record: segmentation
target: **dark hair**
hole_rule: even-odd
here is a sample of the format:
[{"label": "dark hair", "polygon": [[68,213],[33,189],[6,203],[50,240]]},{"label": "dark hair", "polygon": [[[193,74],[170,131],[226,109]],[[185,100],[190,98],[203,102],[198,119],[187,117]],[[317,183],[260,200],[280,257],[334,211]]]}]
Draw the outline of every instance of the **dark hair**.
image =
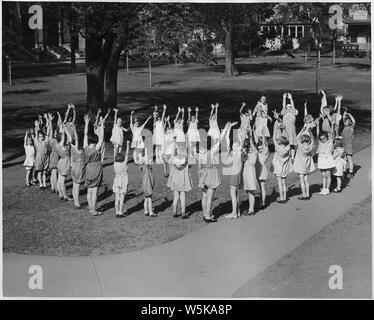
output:
[{"label": "dark hair", "polygon": [[334,141],[334,148],[341,147],[343,147],[343,140],[340,138],[335,138]]},{"label": "dark hair", "polygon": [[89,134],[88,137],[88,144],[97,144],[98,142],[98,136],[94,134]]},{"label": "dark hair", "polygon": [[115,157],[115,162],[124,162],[125,158],[125,155],[121,152],[119,153],[117,153]]},{"label": "dark hair", "polygon": [[320,138],[325,137],[327,140],[328,138],[329,137],[327,132],[323,132],[319,135],[319,139],[322,139]]},{"label": "dark hair", "polygon": [[41,130],[38,131],[38,136],[41,135],[45,138],[45,133]]},{"label": "dark hair", "polygon": [[332,106],[328,105],[324,107],[323,110],[328,109],[330,111],[333,109]]},{"label": "dark hair", "polygon": [[56,132],[56,139],[59,143],[61,140],[62,136],[57,130]]},{"label": "dark hair", "polygon": [[244,141],[243,145],[243,149],[247,152],[248,152],[251,146],[251,143],[249,138],[246,138]]},{"label": "dark hair", "polygon": [[309,135],[305,134],[303,135],[302,135],[300,139],[301,143],[307,142],[305,143],[311,143],[311,139]]},{"label": "dark hair", "polygon": [[350,126],[351,125],[353,124],[353,123],[351,118],[346,118],[345,117],[344,122],[348,121]]},{"label": "dark hair", "polygon": [[289,145],[289,141],[287,137],[283,136],[282,136],[278,138],[280,141],[279,145],[280,144],[285,146]]}]

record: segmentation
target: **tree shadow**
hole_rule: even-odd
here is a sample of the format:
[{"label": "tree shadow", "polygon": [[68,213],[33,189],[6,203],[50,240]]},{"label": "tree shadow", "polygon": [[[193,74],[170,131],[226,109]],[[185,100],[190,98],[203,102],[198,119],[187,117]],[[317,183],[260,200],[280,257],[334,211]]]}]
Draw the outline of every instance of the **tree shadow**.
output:
[{"label": "tree shadow", "polygon": [[22,164],[23,164],[24,161],[20,160],[22,161],[14,162],[5,164],[4,163],[2,167],[3,169],[15,166]]},{"label": "tree shadow", "polygon": [[171,206],[173,202],[173,200],[168,200],[168,198],[166,197],[164,197],[164,201],[161,203],[157,205],[153,208],[156,213],[162,212],[171,207]]},{"label": "tree shadow", "polygon": [[190,216],[197,212],[203,211],[202,210],[201,203],[201,199],[200,199],[188,205],[186,209],[186,213]]},{"label": "tree shadow", "polygon": [[360,70],[368,71],[371,70],[371,64],[369,63],[348,63],[346,62],[342,63],[337,62],[335,65],[336,67],[341,68],[352,67],[357,69]]},{"label": "tree shadow", "polygon": [[51,90],[41,89],[25,89],[23,90],[14,90],[8,91],[3,93],[4,96],[14,94],[39,94],[41,93],[50,91]]}]

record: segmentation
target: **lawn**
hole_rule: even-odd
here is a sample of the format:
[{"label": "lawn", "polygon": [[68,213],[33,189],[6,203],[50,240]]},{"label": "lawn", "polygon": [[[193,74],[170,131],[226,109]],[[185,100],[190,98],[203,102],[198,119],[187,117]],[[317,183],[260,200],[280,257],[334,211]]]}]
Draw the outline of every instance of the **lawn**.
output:
[{"label": "lawn", "polygon": [[[104,173],[104,183],[100,190],[99,203],[106,211],[103,216],[93,218],[84,211],[74,211],[70,203],[60,202],[55,194],[24,187],[23,150],[22,142],[25,129],[31,126],[36,114],[48,111],[63,111],[68,101],[78,105],[78,122],[82,124],[86,93],[85,73],[68,74],[61,66],[54,76],[48,76],[53,73],[50,69],[44,73],[36,70],[35,75],[49,75],[30,77],[30,71],[25,74],[19,73],[13,86],[3,84],[3,237],[4,251],[51,255],[84,255],[103,254],[135,250],[173,240],[193,230],[204,226],[200,204],[200,193],[197,187],[197,170],[192,166],[192,174],[195,188],[187,194],[187,203],[190,219],[184,221],[172,218],[171,207],[172,195],[163,176],[161,167],[154,166],[156,182],[154,206],[160,216],[154,219],[145,217],[142,212],[142,197],[140,193],[141,177],[140,170],[131,163],[129,169],[130,184],[126,205],[130,215],[124,219],[115,219],[113,208],[114,197],[111,191],[113,178],[112,151],[108,142]],[[154,105],[167,104],[171,116],[175,115],[177,106],[198,106],[200,110],[200,127],[207,128],[209,107],[212,102],[220,102],[219,123],[222,128],[227,120],[238,120],[238,111],[243,100],[250,106],[254,106],[258,98],[263,94],[267,96],[270,108],[280,111],[283,91],[292,92],[297,108],[302,111],[304,101],[308,101],[308,105],[314,116],[319,113],[320,98],[315,92],[315,61],[304,62],[303,57],[289,58],[279,58],[279,65],[274,57],[249,59],[237,59],[242,75],[234,78],[223,77],[223,63],[212,67],[195,64],[157,66],[153,68],[153,85],[148,87],[148,70],[143,68],[131,68],[129,76],[121,68],[118,85],[120,115],[128,125],[130,110],[135,110],[141,119],[145,119],[152,111]],[[321,73],[321,86],[327,93],[329,102],[333,103],[334,95],[343,94],[343,105],[348,107],[357,120],[354,146],[355,152],[371,145],[371,66],[366,59],[339,59],[337,65],[331,65],[331,58],[323,58]],[[229,211],[231,206],[227,187],[228,179],[223,176],[223,185],[217,191],[213,206],[217,215],[221,215]],[[273,201],[275,197],[275,182],[272,176],[267,186],[267,190]],[[289,185],[297,180],[296,174],[292,174],[286,179]],[[109,122],[106,133],[106,141],[109,141],[111,130]],[[248,207],[242,193],[242,209]],[[297,126],[301,125],[303,117],[298,117]],[[86,196],[82,190],[82,202]],[[70,179],[68,185],[70,191],[71,185]]]}]

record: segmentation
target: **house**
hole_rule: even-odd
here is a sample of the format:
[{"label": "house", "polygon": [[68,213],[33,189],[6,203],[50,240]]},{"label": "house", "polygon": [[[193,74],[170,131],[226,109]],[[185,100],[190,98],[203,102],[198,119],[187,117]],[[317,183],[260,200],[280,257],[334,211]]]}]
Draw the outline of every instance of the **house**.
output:
[{"label": "house", "polygon": [[358,8],[350,11],[347,17],[343,20],[344,24],[343,30],[344,34],[343,38],[343,42],[350,44],[358,45],[360,51],[364,51],[369,52],[371,47],[371,18],[366,9]]}]

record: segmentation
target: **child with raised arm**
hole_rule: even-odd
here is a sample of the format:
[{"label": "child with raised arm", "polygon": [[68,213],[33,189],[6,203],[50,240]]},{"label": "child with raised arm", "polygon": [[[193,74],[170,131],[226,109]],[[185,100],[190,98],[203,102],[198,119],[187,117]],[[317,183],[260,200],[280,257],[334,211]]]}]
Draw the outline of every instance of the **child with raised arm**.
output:
[{"label": "child with raised arm", "polygon": [[166,126],[164,138],[163,149],[162,153],[163,163],[164,173],[164,177],[168,177],[169,176],[168,169],[170,162],[171,157],[173,154],[176,147],[176,141],[174,133],[172,128],[170,124],[170,116],[169,116],[167,117],[166,118]]},{"label": "child with raised arm", "polygon": [[84,119],[85,123],[83,148],[84,147],[86,167],[85,168],[85,185],[87,189],[87,198],[89,213],[94,216],[102,215],[102,212],[96,208],[97,204],[98,189],[101,184],[103,176],[103,171],[100,152],[104,138],[104,125],[102,124],[100,125],[99,136],[92,134],[88,134],[88,128],[90,119],[88,115],[85,115]]},{"label": "child with raised arm", "polygon": [[140,156],[138,164],[141,166],[142,174],[142,183],[141,190],[144,196],[144,215],[154,217],[158,215],[153,211],[152,198],[155,183],[152,168],[152,160],[148,156],[147,148],[144,148]]},{"label": "child with raised arm", "polygon": [[285,180],[288,174],[292,172],[292,165],[290,151],[290,147],[289,143],[287,130],[283,130],[283,133],[277,120],[274,124],[273,138],[275,149],[275,151],[272,163],[274,168],[274,175],[277,177],[279,190],[279,199],[277,199],[277,203],[287,203],[287,189],[286,185]]},{"label": "child with raised arm", "polygon": [[211,137],[213,142],[211,143],[214,145],[217,143],[219,143],[219,141],[221,134],[218,124],[218,109],[219,105],[217,102],[214,106],[212,103],[211,107],[211,111],[209,119],[209,129],[207,135]]},{"label": "child with raised arm", "polygon": [[162,157],[162,150],[164,142],[165,128],[165,115],[167,106],[163,104],[163,109],[162,114],[160,117],[157,111],[157,106],[155,106],[153,129],[153,144],[155,145],[155,149],[156,163],[160,164],[163,162]]},{"label": "child with raised arm", "polygon": [[350,179],[354,177],[354,173],[353,171],[354,167],[353,160],[353,148],[352,146],[354,135],[355,120],[351,113],[349,113],[345,110],[343,114],[343,119],[344,127],[341,134],[343,141],[343,146],[345,150],[347,159],[349,172],[348,173],[347,177]]},{"label": "child with raised arm", "polygon": [[[35,172],[37,173],[38,183],[39,181],[40,190],[44,191],[46,188],[46,175],[49,168],[49,139],[43,131],[39,129],[39,121],[35,121],[35,136],[32,135],[33,140],[36,152],[35,157]],[[49,134],[49,125],[47,131]]]},{"label": "child with raised arm", "polygon": [[260,100],[257,104],[253,112],[253,116],[256,116],[255,122],[255,126],[254,137],[256,143],[257,143],[259,136],[260,138],[263,134],[263,130],[265,134],[265,138],[270,138],[270,133],[268,127],[268,121],[272,122],[271,118],[268,114],[268,105],[266,101],[266,97],[262,96]]},{"label": "child with raised arm", "polygon": [[325,92],[321,90],[322,97],[321,101],[321,105],[320,112],[322,120],[322,132],[326,132],[328,135],[329,139],[331,139],[333,134],[332,127],[332,120],[333,122],[331,115],[332,107],[328,105],[327,104],[327,100]]},{"label": "child with raised arm", "polygon": [[180,201],[181,215],[182,219],[188,218],[188,215],[186,214],[185,193],[192,189],[192,181],[189,170],[188,163],[188,157],[186,149],[182,147],[176,147],[170,161],[170,173],[167,185],[174,193],[173,206],[173,217],[178,217],[177,211],[178,209],[178,204]]},{"label": "child with raised arm", "polygon": [[336,178],[337,182],[337,186],[334,190],[334,192],[338,193],[342,191],[341,187],[342,185],[342,178],[344,174],[346,166],[346,160],[345,151],[343,147],[343,141],[341,137],[338,137],[334,139],[334,145],[333,158],[335,163],[335,167],[333,168],[332,173]]},{"label": "child with raised arm", "polygon": [[[70,135],[73,136],[76,129],[75,127],[76,113],[75,106],[71,103],[69,103],[67,107],[67,112],[66,110],[65,117],[63,123],[64,125],[65,123],[65,129],[67,133],[68,131]],[[70,110],[72,110],[73,115],[71,117],[70,114]]]},{"label": "child with raised arm", "polygon": [[193,159],[196,155],[197,151],[197,145],[200,141],[200,136],[198,128],[198,115],[199,109],[197,106],[195,109],[195,117],[193,114],[191,117],[191,111],[192,111],[191,107],[188,107],[188,129],[187,133],[188,141],[189,156]]},{"label": "child with raised arm", "polygon": [[34,168],[35,164],[35,148],[33,143],[33,139],[29,136],[30,132],[27,129],[24,138],[24,145],[25,155],[26,157],[24,162],[23,165],[25,167],[26,173],[26,185],[29,186],[32,184],[32,172]]},{"label": "child with raised arm", "polygon": [[59,155],[57,146],[61,139],[60,129],[58,126],[54,131],[53,128],[52,121],[54,117],[50,112],[48,115],[48,119],[49,125],[51,129],[49,132],[49,137],[50,159],[49,163],[50,177],[50,182],[51,192],[53,193],[57,193],[57,182],[58,178],[57,167],[59,159]]},{"label": "child with raised arm", "polygon": [[250,123],[252,120],[253,119],[252,114],[250,109],[248,109],[245,111],[243,111],[246,105],[245,101],[244,103],[243,101],[241,107],[239,111],[240,115],[240,126],[238,134],[238,139],[240,144],[245,139],[248,137],[248,132],[251,131],[251,125]]},{"label": "child with raised arm", "polygon": [[333,141],[329,138],[329,134],[326,132],[322,132],[319,137],[319,142],[317,151],[318,155],[318,168],[320,169],[322,177],[322,187],[320,195],[327,195],[330,193],[331,177],[331,172],[335,165],[335,163],[332,155],[333,151]]},{"label": "child with raised arm", "polygon": [[[99,132],[101,129],[101,125],[104,125],[111,111],[110,107],[109,109],[108,107],[107,114],[103,117],[100,115],[102,111],[101,109],[98,109],[94,125],[94,133],[98,136],[99,136]],[[101,162],[103,163],[105,159],[105,136],[104,139],[100,152],[101,154]]]},{"label": "child with raised arm", "polygon": [[126,210],[124,210],[124,199],[126,195],[128,186],[128,165],[127,167],[130,142],[131,141],[126,141],[126,154],[120,153],[116,153],[115,155],[113,167],[115,173],[115,177],[113,183],[113,191],[115,194],[115,206],[116,218],[120,218],[124,217]]},{"label": "child with raised arm", "polygon": [[71,175],[73,182],[73,187],[72,192],[74,204],[75,209],[81,209],[82,207],[80,204],[79,199],[80,185],[85,182],[85,156],[84,151],[79,145],[79,140],[78,135],[76,131],[74,133],[74,140],[68,131],[66,131],[67,136],[70,143],[71,149]]},{"label": "child with raised arm", "polygon": [[310,128],[305,125],[299,133],[296,138],[297,142],[297,150],[294,162],[294,172],[299,175],[302,195],[297,198],[300,200],[309,200],[310,198],[308,175],[312,173],[315,169],[315,167],[312,156],[312,151],[314,147],[314,141],[313,136],[310,132]]},{"label": "child with raised arm", "polygon": [[152,117],[153,116],[149,116],[146,120],[140,127],[139,122],[139,121],[137,117],[133,117],[135,111],[131,111],[130,118],[130,128],[133,136],[132,137],[131,148],[135,148],[134,153],[134,163],[137,164],[140,156],[145,147],[144,142],[142,136],[142,131],[148,122]]},{"label": "child with raised arm", "polygon": [[[291,158],[293,162],[295,155],[295,145],[297,144],[296,137],[296,129],[295,125],[296,117],[298,114],[298,110],[295,108],[293,100],[291,93],[284,93],[283,96],[283,107],[281,113],[283,117],[283,123],[287,131],[291,150]],[[290,103],[287,104],[286,101],[287,97],[289,99]]]},{"label": "child with raised arm", "polygon": [[62,125],[61,141],[57,144],[57,149],[59,156],[59,160],[57,166],[58,177],[57,184],[57,190],[59,194],[60,200],[70,201],[73,200],[72,198],[67,196],[65,184],[67,176],[70,174],[71,170],[70,148],[70,144],[66,142],[65,134],[67,134],[67,131],[65,125]]},{"label": "child with raised arm", "polygon": [[342,118],[341,111],[341,104],[342,96],[337,96],[335,99],[335,105],[332,113],[331,116],[332,122],[331,120],[332,128],[332,138],[339,136],[339,131],[340,123]]},{"label": "child with raised arm", "polygon": [[123,131],[127,133],[127,129],[123,128],[122,125],[122,119],[117,117],[118,111],[118,109],[113,109],[114,111],[114,121],[112,131],[112,135],[110,139],[110,140],[113,144],[113,149],[114,155],[121,152],[122,147],[123,143]]},{"label": "child with raised arm", "polygon": [[270,154],[269,151],[267,139],[266,139],[264,129],[263,131],[263,135],[258,140],[256,145],[258,152],[258,160],[256,163],[256,173],[257,179],[260,185],[261,193],[261,198],[262,202],[260,207],[258,208],[261,209],[265,209],[266,205],[266,182],[268,178],[268,172],[266,164]]},{"label": "child with raised arm", "polygon": [[[186,141],[186,139],[184,131],[184,112],[185,114],[184,108],[178,107],[178,111],[176,116],[174,120],[174,133],[176,137],[176,141],[177,145],[182,146],[180,147],[185,147]],[[181,117],[178,116],[181,114]]]}]

